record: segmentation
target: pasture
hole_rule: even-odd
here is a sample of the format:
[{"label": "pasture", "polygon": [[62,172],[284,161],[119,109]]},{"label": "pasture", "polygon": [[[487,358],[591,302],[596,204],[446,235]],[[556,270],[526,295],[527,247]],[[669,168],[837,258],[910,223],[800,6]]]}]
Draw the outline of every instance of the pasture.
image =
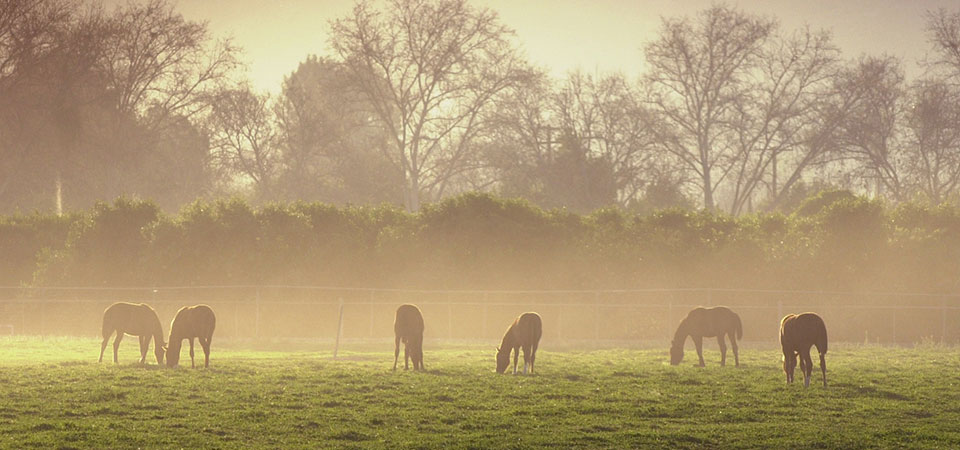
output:
[{"label": "pasture", "polygon": [[210,369],[170,369],[139,365],[136,339],[125,340],[120,350],[120,364],[96,363],[99,339],[8,337],[0,340],[0,448],[65,448],[382,447],[429,447],[519,448],[558,445],[565,447],[778,448],[955,448],[960,446],[960,348],[931,345],[907,348],[832,344],[827,357],[830,387],[785,385],[778,348],[743,344],[740,368],[720,367],[715,340],[705,345],[706,368],[692,367],[697,355],[689,350],[681,366],[669,366],[666,344],[656,349],[557,351],[547,343],[538,354],[535,376],[495,375],[493,347],[424,345],[426,372],[391,371],[393,343],[353,345],[333,360],[327,347],[305,345],[281,351],[214,341]]}]

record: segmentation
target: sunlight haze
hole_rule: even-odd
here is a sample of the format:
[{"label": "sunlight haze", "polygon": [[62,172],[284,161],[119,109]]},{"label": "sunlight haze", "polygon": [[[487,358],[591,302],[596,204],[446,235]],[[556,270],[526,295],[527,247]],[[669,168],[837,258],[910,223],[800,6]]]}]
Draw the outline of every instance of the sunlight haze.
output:
[{"label": "sunlight haze", "polygon": [[[655,36],[662,18],[693,14],[715,3],[708,0],[686,0],[682,2],[663,0],[624,1],[620,0],[560,0],[549,2],[502,0],[477,0],[472,4],[488,7],[498,12],[503,22],[516,31],[518,42],[532,63],[559,75],[578,68],[590,72],[620,71],[633,78],[643,70],[642,46]],[[328,54],[327,36],[328,22],[349,15],[354,2],[350,0],[289,0],[278,2],[255,0],[181,0],[177,6],[187,19],[208,21],[214,36],[231,36],[243,49],[251,81],[258,90],[276,91],[282,79],[310,54]],[[916,71],[915,64],[929,48],[923,29],[923,14],[928,10],[956,6],[952,0],[882,1],[860,0],[841,1],[817,0],[804,2],[743,0],[729,3],[749,12],[772,16],[778,19],[783,29],[790,30],[806,25],[832,30],[837,46],[850,58],[863,53],[874,54],[886,53],[903,58],[909,75]],[[110,0],[108,6],[124,2]]]}]

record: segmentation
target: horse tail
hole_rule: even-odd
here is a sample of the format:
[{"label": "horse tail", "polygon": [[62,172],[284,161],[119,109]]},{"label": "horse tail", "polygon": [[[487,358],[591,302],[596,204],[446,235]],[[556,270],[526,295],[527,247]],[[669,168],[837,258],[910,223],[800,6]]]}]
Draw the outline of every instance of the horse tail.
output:
[{"label": "horse tail", "polygon": [[735,315],[736,321],[736,331],[737,339],[740,340],[742,339],[742,323],[741,319],[739,315]]}]

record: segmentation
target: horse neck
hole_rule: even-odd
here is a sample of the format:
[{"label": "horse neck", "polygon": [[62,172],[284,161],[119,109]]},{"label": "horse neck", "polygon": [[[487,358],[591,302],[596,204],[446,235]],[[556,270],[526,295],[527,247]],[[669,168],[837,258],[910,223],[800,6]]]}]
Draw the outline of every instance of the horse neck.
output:
[{"label": "horse neck", "polygon": [[504,335],[500,347],[502,349],[512,348],[516,345],[515,326],[512,326]]},{"label": "horse neck", "polygon": [[686,337],[690,335],[690,326],[688,321],[685,318],[678,327],[676,331],[673,339],[674,343],[680,344],[685,341]]}]

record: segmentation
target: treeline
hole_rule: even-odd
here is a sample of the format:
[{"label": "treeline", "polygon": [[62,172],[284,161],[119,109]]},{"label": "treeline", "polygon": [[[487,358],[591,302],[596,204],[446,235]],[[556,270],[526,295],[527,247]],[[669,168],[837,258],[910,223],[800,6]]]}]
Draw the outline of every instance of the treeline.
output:
[{"label": "treeline", "polygon": [[955,293],[960,275],[960,208],[904,203],[893,207],[842,191],[829,191],[807,199],[795,212],[732,216],[674,209],[639,215],[608,208],[583,216],[563,210],[543,210],[524,201],[503,199],[484,194],[467,194],[426,206],[414,215],[392,206],[368,207],[339,207],[317,203],[273,204],[256,208],[240,200],[193,203],[174,216],[162,213],[155,203],[125,199],[99,204],[90,211],[60,217],[40,214],[7,216],[0,220],[0,285],[109,287],[278,284],[435,289],[590,289],[696,287]]},{"label": "treeline", "polygon": [[492,11],[461,0],[407,0],[379,3],[358,2],[351,13],[327,25],[330,53],[309,57],[272,93],[257,92],[242,77],[240,48],[211,34],[205,24],[184,18],[170,0],[129,1],[109,11],[92,1],[10,0],[0,2],[0,212],[86,210],[98,200],[125,196],[154,199],[164,211],[176,211],[194,199],[239,196],[256,205],[303,200],[339,204],[394,204],[416,212],[422,205],[474,190],[527,199],[538,206],[584,212],[613,206],[638,213],[671,206],[696,207],[738,215],[755,211],[792,211],[800,200],[826,187],[870,194],[894,202],[958,203],[960,182],[960,11],[925,11],[930,50],[914,80],[904,76],[904,61],[884,55],[844,56],[827,31],[810,28],[784,30],[776,20],[720,3],[688,17],[665,17],[654,40],[622,44],[642,48],[645,71],[639,75],[573,73],[555,79],[526,60],[512,31]]}]

